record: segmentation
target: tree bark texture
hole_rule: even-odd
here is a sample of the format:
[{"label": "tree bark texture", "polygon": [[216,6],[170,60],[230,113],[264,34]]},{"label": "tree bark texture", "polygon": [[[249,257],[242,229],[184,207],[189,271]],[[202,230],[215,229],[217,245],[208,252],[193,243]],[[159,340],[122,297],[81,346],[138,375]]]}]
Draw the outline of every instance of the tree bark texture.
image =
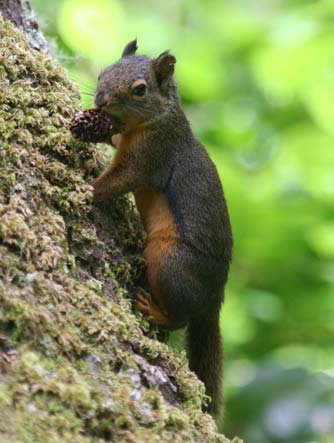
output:
[{"label": "tree bark texture", "polygon": [[11,21],[15,26],[23,31],[28,39],[32,47],[41,51],[46,52],[48,48],[47,42],[43,35],[38,28],[38,24],[28,1],[24,0],[0,0],[0,13],[4,20]]},{"label": "tree bark texture", "polygon": [[31,38],[37,30],[26,17],[26,10],[18,0],[0,0],[0,18],[0,443],[31,442],[35,443],[142,442],[229,442],[224,436],[218,433],[211,417],[200,410],[204,397],[204,387],[189,370],[184,356],[156,339],[157,334],[132,308],[132,301],[140,285],[144,285],[142,259],[143,235],[141,225],[130,201],[124,197],[104,206],[92,207],[92,188],[86,183],[102,168],[102,161],[95,146],[73,140],[68,129],[68,121],[81,107],[78,92],[64,71],[46,51],[46,46]]}]

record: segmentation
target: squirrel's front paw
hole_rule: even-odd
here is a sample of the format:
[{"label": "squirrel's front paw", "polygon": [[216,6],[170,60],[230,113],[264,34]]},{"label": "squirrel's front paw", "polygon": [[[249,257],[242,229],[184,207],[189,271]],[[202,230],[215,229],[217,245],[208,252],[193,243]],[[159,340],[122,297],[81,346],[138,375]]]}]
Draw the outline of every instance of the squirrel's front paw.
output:
[{"label": "squirrel's front paw", "polygon": [[93,187],[94,188],[94,192],[95,192],[97,188],[98,178],[95,179],[89,182],[89,185]]},{"label": "squirrel's front paw", "polygon": [[95,179],[88,184],[93,187],[93,192],[94,202],[99,202],[103,201],[108,200],[108,197],[104,191],[103,187],[98,186],[98,179]]}]

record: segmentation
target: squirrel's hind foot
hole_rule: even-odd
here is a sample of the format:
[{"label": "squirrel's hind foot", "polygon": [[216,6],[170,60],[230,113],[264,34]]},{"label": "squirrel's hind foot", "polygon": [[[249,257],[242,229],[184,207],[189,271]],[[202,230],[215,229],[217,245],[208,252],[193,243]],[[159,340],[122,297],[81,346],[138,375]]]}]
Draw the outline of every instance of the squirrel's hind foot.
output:
[{"label": "squirrel's hind foot", "polygon": [[172,326],[167,314],[167,312],[155,304],[150,294],[146,290],[141,289],[137,296],[135,306],[144,316],[149,322],[154,324],[168,328]]}]

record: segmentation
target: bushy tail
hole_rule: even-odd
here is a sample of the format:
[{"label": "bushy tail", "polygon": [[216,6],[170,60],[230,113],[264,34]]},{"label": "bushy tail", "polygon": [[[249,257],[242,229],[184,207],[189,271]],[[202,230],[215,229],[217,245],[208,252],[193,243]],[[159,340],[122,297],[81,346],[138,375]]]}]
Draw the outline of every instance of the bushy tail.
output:
[{"label": "bushy tail", "polygon": [[190,369],[196,373],[198,377],[206,385],[206,393],[211,397],[211,401],[206,409],[209,413],[215,416],[219,415],[222,404],[222,366],[223,352],[222,339],[219,326],[219,306],[217,309],[200,317],[191,320],[188,326],[187,335],[188,356]]}]

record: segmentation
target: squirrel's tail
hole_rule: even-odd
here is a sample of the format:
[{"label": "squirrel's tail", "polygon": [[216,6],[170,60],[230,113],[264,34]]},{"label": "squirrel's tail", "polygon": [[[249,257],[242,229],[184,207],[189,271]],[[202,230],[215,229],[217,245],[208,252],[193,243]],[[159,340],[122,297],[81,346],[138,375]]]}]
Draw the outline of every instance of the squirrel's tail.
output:
[{"label": "squirrel's tail", "polygon": [[223,353],[222,338],[219,326],[219,307],[204,315],[190,320],[187,331],[187,340],[189,364],[191,370],[195,372],[200,380],[205,384],[207,395],[211,396],[211,401],[206,409],[211,415],[218,416],[222,404],[222,365]]}]

